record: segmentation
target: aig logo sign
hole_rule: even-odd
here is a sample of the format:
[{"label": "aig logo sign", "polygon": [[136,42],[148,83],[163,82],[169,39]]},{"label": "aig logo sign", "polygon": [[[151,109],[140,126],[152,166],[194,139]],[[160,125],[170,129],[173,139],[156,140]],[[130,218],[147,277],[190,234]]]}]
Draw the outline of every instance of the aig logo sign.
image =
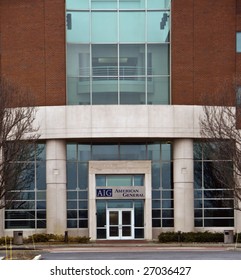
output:
[{"label": "aig logo sign", "polygon": [[96,192],[96,196],[99,197],[112,197],[112,189],[97,189]]}]

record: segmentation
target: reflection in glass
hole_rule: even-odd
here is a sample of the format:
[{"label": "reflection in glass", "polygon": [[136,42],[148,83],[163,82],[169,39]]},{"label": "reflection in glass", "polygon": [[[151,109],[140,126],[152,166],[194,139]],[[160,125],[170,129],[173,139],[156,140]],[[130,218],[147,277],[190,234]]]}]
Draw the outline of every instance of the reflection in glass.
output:
[{"label": "reflection in glass", "polygon": [[122,225],[131,225],[131,211],[122,211]]}]

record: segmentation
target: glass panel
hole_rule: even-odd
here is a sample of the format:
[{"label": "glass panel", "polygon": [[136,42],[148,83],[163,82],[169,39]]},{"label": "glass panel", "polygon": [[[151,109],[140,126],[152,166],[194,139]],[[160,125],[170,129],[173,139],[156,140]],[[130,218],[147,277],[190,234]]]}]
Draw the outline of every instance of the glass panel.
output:
[{"label": "glass panel", "polygon": [[144,175],[134,175],[134,186],[144,186]]},{"label": "glass panel", "polygon": [[168,75],[169,73],[169,44],[156,44],[154,45],[148,45],[147,50],[147,59],[148,71],[148,75]]},{"label": "glass panel", "polygon": [[46,228],[46,220],[37,220],[37,228]]},{"label": "glass panel", "polygon": [[117,42],[117,33],[118,35],[117,28],[117,12],[92,12],[92,39],[91,37],[92,43],[104,43]]},{"label": "glass panel", "polygon": [[88,9],[89,7],[89,0],[82,0],[78,1],[74,0],[67,0],[66,3],[66,8],[69,9]]},{"label": "glass panel", "polygon": [[197,189],[201,189],[202,187],[202,162],[200,162],[194,161],[194,188]]},{"label": "glass panel", "polygon": [[91,145],[85,144],[79,144],[78,147],[78,160],[81,161],[85,162],[90,160],[91,158]]},{"label": "glass panel", "polygon": [[173,200],[162,200],[163,208],[173,208]]},{"label": "glass panel", "polygon": [[172,210],[162,210],[162,217],[165,218],[173,218],[174,216],[174,211]]},{"label": "glass panel", "polygon": [[67,78],[68,96],[68,104],[90,104],[90,49],[89,45],[79,45],[73,44],[75,45],[67,44],[67,72],[68,80]]},{"label": "glass panel", "polygon": [[202,144],[200,143],[194,143],[194,160],[201,160],[202,158]]},{"label": "glass panel", "polygon": [[165,227],[173,227],[174,225],[174,220],[172,219],[163,219],[162,222],[162,226]]},{"label": "glass panel", "polygon": [[89,28],[90,24],[90,15],[88,12],[84,12],[70,11],[72,12],[67,12],[67,42],[70,43],[86,43],[90,42],[90,32]]},{"label": "glass panel", "polygon": [[5,211],[5,219],[16,219],[14,220],[21,219],[35,219],[35,212],[33,211]]},{"label": "glass panel", "polygon": [[172,159],[171,150],[172,147],[171,144],[161,144],[161,159],[164,161],[170,161]]},{"label": "glass panel", "polygon": [[119,60],[120,66],[119,64],[120,69],[120,73],[121,79],[124,79],[128,77],[135,76],[141,76],[145,75],[145,46],[143,45],[120,45],[120,62]]},{"label": "glass panel", "polygon": [[86,163],[78,163],[78,184],[80,189],[87,189],[88,187],[88,164]]},{"label": "glass panel", "polygon": [[77,209],[77,201],[67,201],[67,209]]},{"label": "glass panel", "polygon": [[152,163],[152,188],[155,189],[159,189],[161,187],[160,184],[160,163],[154,163],[156,162]]},{"label": "glass panel", "polygon": [[89,77],[90,75],[90,47],[89,45],[81,44],[83,45],[75,44],[73,45],[69,44],[67,46],[67,70],[68,76],[75,77]]},{"label": "glass panel", "polygon": [[77,199],[77,192],[75,191],[67,191],[67,197],[68,201],[70,199]]},{"label": "glass panel", "polygon": [[24,192],[19,193],[19,195],[18,199],[21,200],[35,200],[35,192],[28,192],[22,191]]},{"label": "glass panel", "polygon": [[41,192],[37,192],[37,200],[46,200],[46,191],[39,191]]},{"label": "glass panel", "polygon": [[161,198],[161,194],[160,190],[156,191],[152,191],[152,198],[155,199],[160,199]]},{"label": "glass panel", "polygon": [[161,220],[159,219],[152,219],[152,227],[161,227]]},{"label": "glass panel", "polygon": [[168,162],[166,163],[162,163],[162,185],[163,189],[172,189],[172,163]]},{"label": "glass panel", "polygon": [[36,175],[37,187],[38,190],[45,190],[46,188],[46,163],[45,161],[43,162],[38,162],[37,165]]},{"label": "glass panel", "polygon": [[135,227],[143,227],[144,225],[144,202],[142,201],[135,201],[134,204],[134,217]]},{"label": "glass panel", "polygon": [[77,228],[77,220],[67,220],[67,228]]},{"label": "glass panel", "polygon": [[106,229],[97,229],[97,239],[106,239]]},{"label": "glass panel", "polygon": [[159,161],[160,159],[160,144],[148,144],[147,147],[147,159],[155,161]]},{"label": "glass panel", "polygon": [[122,211],[122,225],[131,225],[131,211]]},{"label": "glass panel", "polygon": [[110,175],[108,176],[107,177],[107,186],[132,186],[132,175]]},{"label": "glass panel", "polygon": [[9,228],[7,229],[14,228],[18,229],[21,228],[35,228],[35,222],[34,220],[30,221],[32,220],[23,221],[17,220],[18,221],[12,220],[14,221],[5,221],[5,228]]},{"label": "glass panel", "polygon": [[233,227],[234,225],[234,219],[204,219],[204,226],[207,227]]},{"label": "glass panel", "polygon": [[46,209],[46,202],[44,201],[37,201],[37,209]]},{"label": "glass panel", "polygon": [[117,45],[92,45],[92,61],[93,83],[93,89],[92,104],[118,104],[118,81],[117,83],[118,75],[118,68],[117,49]]},{"label": "glass panel", "polygon": [[67,160],[77,160],[77,155],[76,151],[77,145],[75,144],[67,144]]},{"label": "glass panel", "polygon": [[117,211],[110,211],[109,214],[109,224],[112,225],[119,225],[119,212]]},{"label": "glass panel", "polygon": [[46,219],[46,211],[37,211],[37,218],[40,219]]},{"label": "glass panel", "polygon": [[236,52],[240,53],[241,51],[241,32],[237,32],[236,35]]},{"label": "glass panel", "polygon": [[204,210],[204,216],[207,217],[233,217],[234,215],[234,210],[232,209],[207,209],[209,210]]},{"label": "glass panel", "polygon": [[129,144],[124,145],[120,145],[120,159],[123,160],[145,160],[146,158],[146,145],[136,144]]},{"label": "glass panel", "polygon": [[116,9],[117,7],[117,0],[91,0],[91,8],[94,9]]},{"label": "glass panel", "polygon": [[152,207],[153,209],[157,208],[157,209],[161,208],[161,201],[159,200],[152,200]]},{"label": "glass panel", "polygon": [[79,220],[79,227],[82,228],[88,228],[88,220],[84,219],[86,220],[81,220],[83,219]]},{"label": "glass panel", "polygon": [[128,77],[128,80],[121,80],[120,83],[120,104],[146,104],[145,85],[145,78],[143,77],[138,77],[140,78],[134,77]]},{"label": "glass panel", "polygon": [[150,9],[166,9],[170,8],[170,1],[172,0],[147,0],[147,8]]},{"label": "glass panel", "polygon": [[233,200],[229,199],[225,199],[217,200],[219,199],[215,200],[214,199],[212,200],[204,200],[204,207],[207,208],[232,208],[233,206]]},{"label": "glass panel", "polygon": [[168,42],[170,41],[169,34],[170,30],[169,17],[169,12],[157,11],[149,11],[147,14],[147,41],[150,42]]},{"label": "glass panel", "polygon": [[145,0],[119,0],[119,8],[122,9],[144,9],[145,7]]},{"label": "glass panel", "polygon": [[77,218],[77,211],[75,210],[68,210],[67,212],[67,216],[68,220],[70,218]]},{"label": "glass panel", "polygon": [[162,194],[162,198],[165,199],[172,199],[173,197],[173,191],[163,191]]},{"label": "glass panel", "polygon": [[88,218],[88,211],[86,210],[80,210],[79,213],[79,218],[86,219]]},{"label": "glass panel", "polygon": [[68,90],[67,103],[69,105],[89,105],[90,103],[90,78],[85,78],[79,77],[81,78],[75,77],[68,77],[67,80],[67,92]]},{"label": "glass panel", "polygon": [[144,238],[144,229],[135,229],[135,239],[140,238]]},{"label": "glass panel", "polygon": [[195,227],[203,227],[203,220],[199,219],[195,219]]},{"label": "glass panel", "polygon": [[104,227],[106,224],[106,203],[104,202],[97,201],[97,227]]},{"label": "glass panel", "polygon": [[67,162],[67,189],[76,189],[77,187],[77,163],[75,162]]},{"label": "glass panel", "polygon": [[[118,88],[117,84],[118,85],[117,81],[114,81],[108,82],[108,86],[105,80],[100,82],[96,82],[93,84],[92,103],[94,105],[111,105],[118,104],[118,92],[117,94]],[[107,88],[114,91],[108,92],[104,92],[104,89],[101,88]]]},{"label": "glass panel", "polygon": [[119,155],[118,149],[118,145],[93,145],[92,148],[92,159],[95,160],[116,160],[119,158],[118,153]]},{"label": "glass panel", "polygon": [[79,199],[86,199],[87,201],[88,197],[88,191],[81,191],[83,190],[79,191]]},{"label": "glass panel", "polygon": [[123,226],[122,229],[122,236],[125,237],[131,236],[131,227],[129,226]]},{"label": "glass panel", "polygon": [[122,200],[117,200],[113,201],[108,201],[108,208],[131,208],[133,207],[133,203],[132,201],[124,200],[126,201]]},{"label": "glass panel", "polygon": [[79,209],[88,209],[88,202],[86,200],[83,200],[79,201]]},{"label": "glass panel", "polygon": [[46,159],[46,145],[44,144],[37,144],[36,151],[36,160],[39,161],[45,161]]},{"label": "glass panel", "polygon": [[123,42],[145,42],[145,13],[143,12],[136,12],[132,11],[130,12],[120,12],[119,17],[120,23],[120,27],[119,31],[120,35],[120,41]]},{"label": "glass panel", "polygon": [[147,100],[148,104],[169,104],[170,102],[169,98],[170,78],[168,77],[151,77],[151,76],[147,78]]},{"label": "glass panel", "polygon": [[106,175],[96,175],[96,186],[100,187],[101,186],[106,186]]},{"label": "glass panel", "polygon": [[110,238],[111,237],[118,237],[119,235],[119,228],[115,226],[110,226],[109,231]]},{"label": "glass panel", "polygon": [[152,210],[152,218],[161,218],[161,210]]}]

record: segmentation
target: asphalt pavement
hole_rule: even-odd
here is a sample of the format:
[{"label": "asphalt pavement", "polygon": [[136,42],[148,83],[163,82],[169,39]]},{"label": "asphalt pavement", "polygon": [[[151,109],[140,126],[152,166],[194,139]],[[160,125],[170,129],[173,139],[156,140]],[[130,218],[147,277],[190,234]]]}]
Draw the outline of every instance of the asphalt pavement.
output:
[{"label": "asphalt pavement", "polygon": [[[22,245],[14,246],[12,250],[29,250],[36,251],[36,255],[40,256],[41,259],[46,260],[130,260],[206,260],[241,260],[241,244],[209,244],[162,244],[153,242],[154,243],[114,243],[112,244],[106,243],[74,244],[38,244],[34,246],[32,245]],[[0,258],[5,256],[5,250],[3,245],[0,249]]]}]

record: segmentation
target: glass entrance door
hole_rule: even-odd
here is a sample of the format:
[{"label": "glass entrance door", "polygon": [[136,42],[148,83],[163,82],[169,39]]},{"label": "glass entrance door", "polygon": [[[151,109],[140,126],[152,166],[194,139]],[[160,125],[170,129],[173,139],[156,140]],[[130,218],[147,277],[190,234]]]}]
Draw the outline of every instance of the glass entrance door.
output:
[{"label": "glass entrance door", "polygon": [[133,209],[107,209],[107,217],[106,215],[107,221],[107,239],[133,239],[134,237],[134,213]]}]

